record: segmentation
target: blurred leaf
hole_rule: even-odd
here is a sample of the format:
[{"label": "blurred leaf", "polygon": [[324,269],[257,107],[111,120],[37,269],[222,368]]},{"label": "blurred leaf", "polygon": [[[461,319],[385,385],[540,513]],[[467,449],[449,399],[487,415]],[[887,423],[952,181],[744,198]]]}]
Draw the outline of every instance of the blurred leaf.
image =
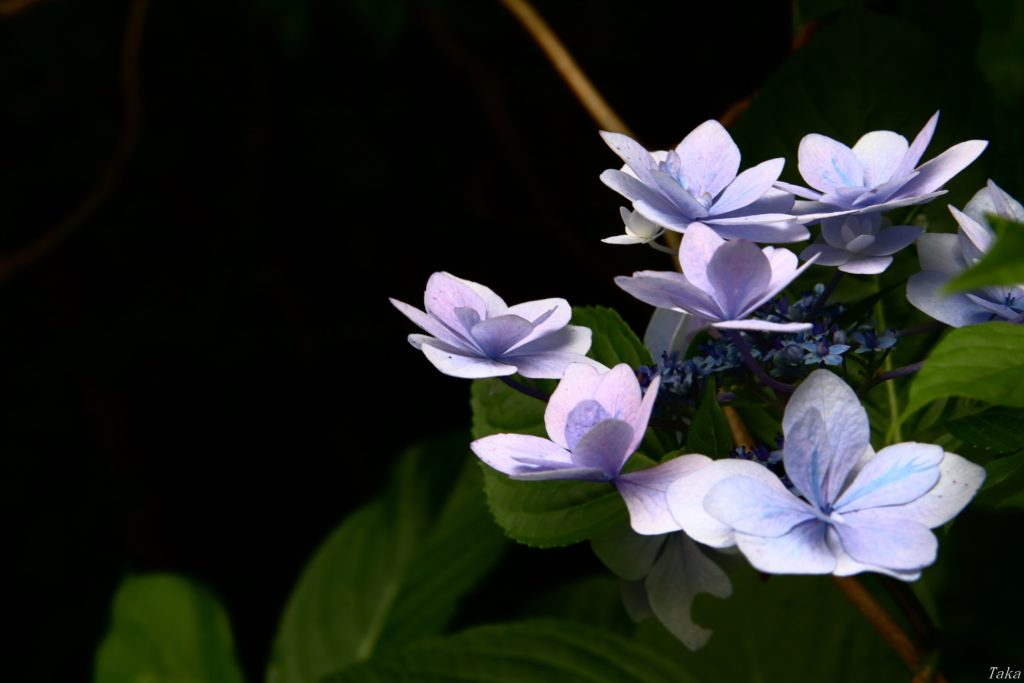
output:
[{"label": "blurred leaf", "polygon": [[537,620],[474,628],[452,636],[409,648],[401,653],[353,667],[329,679],[331,683],[610,683],[687,683],[694,680],[655,650],[647,646],[574,621]]},{"label": "blurred leaf", "polygon": [[1024,30],[1024,4],[1002,0],[976,0],[975,4],[982,18],[982,38],[978,43],[977,62],[986,79],[992,87],[998,101],[1010,107],[1019,107],[1024,90],[1024,43],[1020,38]]},{"label": "blurred leaf", "polygon": [[709,378],[703,396],[694,416],[687,435],[686,445],[684,450],[688,453],[700,453],[716,459],[728,457],[732,450],[733,444],[732,436],[728,421],[718,403],[716,384],[713,378]]},{"label": "blurred leaf", "polygon": [[949,432],[956,438],[969,445],[999,454],[1011,453],[1024,448],[1024,436],[1021,432],[1021,426],[1024,422],[1024,410],[1004,407],[994,407],[950,421],[946,425]]},{"label": "blurred leaf", "polygon": [[993,217],[990,221],[998,236],[995,242],[979,261],[956,276],[946,285],[946,292],[956,292],[982,288],[993,285],[1014,285],[1024,282],[1024,226],[1011,221]]},{"label": "blurred leaf", "polygon": [[997,405],[1024,408],[1024,327],[1003,322],[994,322],[954,329],[934,348],[910,386],[910,399],[906,414],[922,408],[934,399],[956,396],[976,399]]},{"label": "blurred leaf", "polygon": [[[276,639],[267,679],[272,682],[295,683],[319,681],[323,676],[371,656],[377,648],[400,645],[440,632],[452,617],[462,597],[495,565],[507,543],[486,512],[477,465],[463,456],[469,452],[464,437],[435,440],[408,450],[397,466],[394,484],[386,494],[353,513],[329,536],[309,562],[287,604]],[[445,461],[463,464],[461,472],[440,509],[434,509],[430,499],[430,481],[436,471],[448,472]]]},{"label": "blurred leaf", "polygon": [[235,657],[229,620],[219,602],[207,589],[184,577],[163,574],[128,577],[121,584],[114,598],[111,626],[98,651],[93,678],[95,683],[185,682],[192,683],[241,683],[244,679]]},{"label": "blurred leaf", "polygon": [[[563,481],[515,481],[481,463],[488,504],[495,519],[508,536],[521,543],[539,547],[566,545],[587,539],[626,517],[626,510],[621,498],[612,485],[607,483]],[[546,436],[543,421],[544,403],[522,394],[495,379],[473,381],[471,400],[473,415],[473,437],[478,438],[498,433],[521,433]]]},{"label": "blurred leaf", "polygon": [[1024,507],[1024,456],[1023,452],[992,460],[985,465],[986,473],[986,479],[980,492],[971,505],[986,508],[1015,507]]},{"label": "blurred leaf", "polygon": [[730,575],[734,588],[733,596],[723,601],[699,595],[695,603],[694,620],[714,630],[709,643],[697,652],[687,651],[653,620],[641,624],[640,637],[664,653],[672,655],[690,672],[705,681],[828,681],[832,683],[874,683],[881,680],[906,680],[908,676],[900,661],[884,641],[852,605],[847,602],[828,577],[763,575],[747,565],[739,563]]},{"label": "blurred leaf", "polygon": [[635,369],[643,365],[653,365],[650,353],[639,338],[629,327],[615,310],[604,307],[573,307],[572,324],[579,325],[590,328],[594,334],[589,356],[610,368],[620,363],[625,363]]}]

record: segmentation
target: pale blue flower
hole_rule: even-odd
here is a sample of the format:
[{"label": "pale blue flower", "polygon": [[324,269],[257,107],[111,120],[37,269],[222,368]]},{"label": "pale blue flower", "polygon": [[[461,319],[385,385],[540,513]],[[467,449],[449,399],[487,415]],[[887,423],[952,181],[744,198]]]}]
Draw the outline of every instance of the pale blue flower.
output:
[{"label": "pale blue flower", "polygon": [[816,370],[793,394],[783,416],[783,461],[787,475],[802,498],[787,489],[777,476],[757,463],[739,460],[717,460],[670,485],[666,495],[669,509],[680,525],[694,540],[715,547],[737,546],[755,568],[768,573],[852,575],[867,570],[913,581],[936,558],[937,540],[930,530],[952,520],[975,494],[986,476],[984,469],[935,445],[909,442],[887,447],[876,453],[870,447],[868,417],[851,388],[830,371]]},{"label": "pale blue flower", "polygon": [[880,274],[894,261],[892,255],[913,243],[923,232],[923,227],[906,225],[882,227],[883,219],[880,213],[856,214],[824,219],[821,224],[821,234],[818,240],[799,255],[804,260],[817,256],[816,264],[826,266],[837,266],[840,271],[856,274]]},{"label": "pale blue flower", "polygon": [[706,464],[707,457],[698,455],[680,456],[652,468],[621,474],[622,467],[641,444],[658,391],[659,378],[655,378],[644,397],[633,370],[625,363],[603,373],[588,365],[576,364],[569,366],[545,409],[545,427],[550,438],[516,434],[497,434],[473,441],[470,447],[479,458],[494,469],[520,480],[584,480],[613,482],[629,508],[632,528],[640,534],[658,534],[679,530],[664,501],[664,491],[671,482]]},{"label": "pale blue flower", "polygon": [[761,249],[752,242],[742,239],[725,241],[706,225],[693,223],[682,238],[679,256],[682,272],[639,271],[630,277],[620,276],[615,279],[616,284],[633,296],[653,306],[685,312],[697,316],[716,328],[788,332],[811,329],[811,323],[780,323],[750,318],[755,311],[776,295],[811,264],[813,260],[798,268],[797,256],[785,249],[769,247]]},{"label": "pale blue flower", "polygon": [[933,318],[954,327],[960,327],[995,320],[1024,322],[1024,283],[1014,286],[994,286],[970,292],[948,295],[944,293],[945,286],[958,273],[977,262],[993,243],[995,236],[985,216],[994,215],[1020,223],[1024,221],[1024,207],[989,179],[987,186],[975,194],[962,212],[950,206],[951,211],[959,226],[957,234],[924,234],[917,244],[922,271],[910,277],[907,287],[907,299],[916,307]]},{"label": "pale blue flower", "polygon": [[527,302],[510,307],[489,288],[440,271],[429,278],[425,293],[425,312],[391,298],[392,305],[430,335],[412,334],[407,340],[444,374],[464,378],[498,377],[518,373],[531,378],[559,378],[570,363],[584,363],[603,368],[600,364],[584,356],[591,344],[591,329],[570,325],[571,308],[566,300],[557,298]]},{"label": "pale blue flower", "polygon": [[880,212],[899,207],[925,203],[944,193],[943,185],[977,158],[987,146],[987,141],[973,140],[957,144],[924,164],[918,164],[933,135],[939,115],[936,111],[910,145],[903,136],[891,131],[873,131],[862,136],[852,149],[834,139],[818,134],[807,135],[801,140],[798,151],[798,167],[803,178],[812,189],[781,182],[775,183],[776,187],[812,201],[797,203],[796,208],[806,222],[843,214]]},{"label": "pale blue flower", "polygon": [[634,209],[653,223],[677,232],[684,232],[696,222],[710,226],[724,238],[744,238],[761,242],[791,242],[806,239],[809,234],[806,228],[794,221],[791,211],[794,199],[790,193],[772,189],[783,169],[784,159],[778,158],[764,162],[739,174],[740,152],[729,134],[717,121],[709,120],[699,126],[672,150],[651,152],[627,136],[616,133],[601,132],[604,140],[626,163],[621,170],[608,169],[601,174],[601,180],[609,187],[633,202]]},{"label": "pale blue flower", "polygon": [[651,243],[664,233],[664,229],[660,226],[644,217],[639,212],[620,207],[620,214],[624,224],[625,234],[612,236],[601,240],[606,243],[622,245],[645,244]]}]

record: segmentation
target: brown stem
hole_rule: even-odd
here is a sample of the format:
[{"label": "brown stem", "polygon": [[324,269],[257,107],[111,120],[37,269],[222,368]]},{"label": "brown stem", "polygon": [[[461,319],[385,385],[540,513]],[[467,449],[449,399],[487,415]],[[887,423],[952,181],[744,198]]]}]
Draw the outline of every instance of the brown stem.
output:
[{"label": "brown stem", "polygon": [[499,0],[511,12],[543,51],[556,70],[598,126],[603,130],[622,133],[633,136],[630,129],[605,100],[584,73],[561,41],[528,0]]},{"label": "brown stem", "polygon": [[[0,282],[5,281],[47,255],[90,218],[110,196],[118,185],[124,167],[133,152],[141,121],[141,106],[139,68],[139,57],[148,0],[133,0],[127,20],[121,58],[121,78],[123,93],[123,119],[122,133],[113,154],[93,191],[66,217],[23,248],[0,259]],[[0,5],[0,14],[6,13],[5,5]]]}]

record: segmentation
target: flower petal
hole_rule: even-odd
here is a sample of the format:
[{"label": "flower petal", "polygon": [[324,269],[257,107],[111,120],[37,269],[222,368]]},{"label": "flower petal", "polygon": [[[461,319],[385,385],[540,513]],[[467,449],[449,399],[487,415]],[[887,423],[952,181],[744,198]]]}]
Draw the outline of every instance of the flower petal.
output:
[{"label": "flower petal", "polygon": [[917,166],[932,138],[939,118],[939,112],[937,111],[932,115],[912,142],[902,160],[894,172],[892,177],[901,177],[913,171]]},{"label": "flower petal", "polygon": [[651,173],[654,184],[660,191],[674,206],[674,213],[695,220],[708,215],[708,210],[673,178],[664,172],[654,169]]},{"label": "flower petal", "polygon": [[629,581],[638,581],[646,577],[666,541],[665,535],[653,536],[637,534],[628,523],[622,523],[595,537],[590,540],[591,548],[606,567],[619,578]]},{"label": "flower petal", "polygon": [[720,329],[745,330],[779,333],[785,333],[805,331],[812,329],[814,324],[807,322],[778,323],[752,318],[742,320],[726,321],[714,323],[710,326]]},{"label": "flower petal", "polygon": [[683,358],[695,336],[707,326],[707,321],[695,315],[666,308],[656,308],[648,324],[643,339],[644,345],[650,352],[653,359],[660,360],[663,353],[669,354],[676,350]]},{"label": "flower petal", "polygon": [[1024,206],[1003,190],[990,179],[986,186],[977,192],[963,209],[965,213],[980,222],[985,221],[986,215],[991,214],[1012,220],[1019,223],[1024,222]]},{"label": "flower petal", "polygon": [[666,629],[691,650],[700,649],[711,637],[711,631],[696,624],[692,617],[692,606],[697,593],[707,593],[723,599],[729,597],[732,592],[731,583],[723,570],[703,553],[695,543],[683,534],[677,533],[670,536],[661,555],[656,561],[645,582],[649,603],[654,614]]},{"label": "flower petal", "polygon": [[489,288],[481,284],[460,278],[449,273],[442,273],[467,287],[477,294],[485,304],[486,317],[490,318],[505,314],[508,308],[504,300]]},{"label": "flower petal", "polygon": [[690,283],[683,274],[665,271],[638,271],[632,277],[620,276],[615,278],[615,283],[629,294],[644,302],[657,307],[682,310],[710,320],[721,320],[723,315],[716,301],[707,293]]},{"label": "flower petal", "polygon": [[769,260],[757,245],[747,240],[734,240],[721,245],[715,252],[707,265],[707,277],[713,288],[713,295],[723,313],[723,320],[742,319],[748,315],[750,305],[761,298],[771,283],[772,272]]},{"label": "flower petal", "polygon": [[918,167],[919,175],[910,181],[892,196],[898,198],[920,196],[940,189],[944,184],[974,161],[987,147],[988,141],[972,140],[955,145],[933,159]]},{"label": "flower petal", "polygon": [[805,187],[781,181],[777,181],[774,185],[776,188],[794,195],[803,199],[812,200],[818,200],[822,197],[821,193],[813,191]]},{"label": "flower petal", "polygon": [[851,257],[850,253],[844,249],[836,247],[823,243],[816,243],[809,246],[800,254],[800,259],[809,260],[816,257],[815,264],[823,266],[840,266],[846,263]]},{"label": "flower petal", "polygon": [[685,232],[693,221],[693,217],[685,215],[673,206],[667,209],[660,209],[656,204],[643,200],[635,200],[634,205],[635,210],[645,218],[675,232]]},{"label": "flower petal", "polygon": [[[472,450],[481,460],[494,469],[510,476],[528,472],[535,472],[539,469],[555,469],[573,466],[572,457],[569,452],[548,440],[535,436],[515,434],[497,434],[473,441],[470,445]],[[524,461],[537,464],[525,465]]]},{"label": "flower petal", "polygon": [[901,225],[883,229],[876,235],[874,243],[864,250],[865,254],[873,256],[889,256],[907,247],[920,237],[924,231],[923,226]]},{"label": "flower petal", "polygon": [[569,448],[565,433],[569,415],[578,404],[586,400],[593,399],[595,391],[601,380],[602,372],[590,365],[581,363],[569,365],[549,400],[545,412],[545,427],[550,439],[563,448]]},{"label": "flower petal", "polygon": [[663,534],[679,530],[680,526],[668,509],[666,494],[668,487],[678,479],[693,473],[706,465],[705,457],[696,455],[682,455],[650,468],[622,474],[614,481],[629,510],[631,526],[637,533],[647,535]]},{"label": "flower petal", "polygon": [[410,305],[392,298],[388,298],[392,305],[422,329],[443,342],[459,347],[469,347],[468,341],[438,320]]},{"label": "flower petal", "polygon": [[798,525],[783,535],[771,538],[765,538],[748,534],[736,533],[735,538],[738,548],[755,568],[768,573],[795,574],[827,574],[832,572],[836,565],[835,557],[827,545],[826,538],[827,524],[817,520],[811,520]]},{"label": "flower petal", "polygon": [[704,506],[704,500],[709,490],[722,480],[735,476],[751,477],[765,482],[778,481],[777,477],[764,466],[750,461],[735,459],[712,460],[703,455],[694,455],[694,464],[699,463],[698,458],[704,459],[704,466],[670,484],[666,492],[666,499],[670,512],[684,532],[696,541],[714,547],[727,547],[735,544],[732,528],[709,514]]},{"label": "flower petal", "polygon": [[836,558],[836,567],[832,573],[837,576],[849,576],[864,572],[871,572],[884,574],[903,581],[916,581],[920,576],[920,570],[901,571],[858,562],[851,557],[843,548],[835,527],[829,527],[826,537],[827,544]]},{"label": "flower petal", "polygon": [[[563,352],[583,355],[590,349],[592,333],[588,327],[568,325],[542,337],[519,343],[504,354],[504,358],[509,359],[525,357],[546,352]],[[593,364],[600,369],[604,367],[588,358],[580,362]]]},{"label": "flower petal", "polygon": [[631,453],[627,450],[633,439],[633,429],[628,423],[618,419],[609,419],[601,422],[590,429],[578,442],[572,450],[572,458],[575,465],[581,468],[601,470],[608,479],[615,478]]},{"label": "flower petal", "polygon": [[851,511],[877,507],[906,504],[918,498],[934,486],[940,475],[939,464],[943,458],[943,450],[940,446],[911,442],[906,442],[882,448],[862,469],[835,503],[835,509],[844,515]]},{"label": "flower petal", "polygon": [[714,289],[707,277],[707,267],[715,252],[726,242],[715,231],[701,223],[694,223],[686,232],[681,241],[679,251],[679,259],[681,267],[687,281],[705,292],[712,292]]},{"label": "flower petal", "polygon": [[484,320],[473,325],[470,331],[473,339],[485,356],[495,359],[499,358],[509,349],[530,335],[534,328],[530,322],[516,315],[502,315],[497,317]]},{"label": "flower petal", "polygon": [[717,196],[736,176],[741,160],[740,151],[725,128],[718,121],[708,120],[700,125],[691,132],[676,146],[675,151],[680,160],[680,166],[694,194],[698,197],[706,193],[713,197]]},{"label": "flower petal", "polygon": [[952,327],[959,327],[986,322],[990,319],[991,315],[989,311],[977,305],[963,293],[948,295],[942,294],[951,277],[942,273],[927,271],[910,276],[907,285],[907,298],[911,304],[929,316]]},{"label": "flower petal", "polygon": [[580,353],[561,351],[539,351],[503,357],[502,361],[516,366],[517,372],[525,377],[535,379],[560,379],[568,366],[575,364],[585,364],[603,370],[604,366]]},{"label": "flower petal", "polygon": [[626,164],[641,182],[650,186],[655,184],[650,173],[656,166],[655,161],[650,152],[630,137],[619,133],[601,131],[600,135],[605,142]]},{"label": "flower petal", "polygon": [[909,147],[907,140],[903,136],[893,132],[883,130],[870,132],[861,137],[852,149],[864,169],[864,184],[869,187],[873,187],[889,181],[894,177],[894,173],[904,158]]},{"label": "flower petal", "polygon": [[598,423],[611,419],[611,416],[600,403],[592,399],[585,399],[576,405],[569,413],[566,419],[565,432],[565,442],[570,451],[574,451],[580,440]]},{"label": "flower petal", "polygon": [[925,494],[914,501],[899,508],[900,514],[916,521],[929,528],[934,528],[942,525],[955,517],[978,491],[984,481],[986,473],[983,468],[956,454],[947,452],[939,465],[940,477],[935,486]]},{"label": "flower petal", "polygon": [[991,229],[975,220],[952,206],[947,206],[959,226],[959,240],[962,257],[967,264],[972,264],[990,249],[995,240],[995,236]]},{"label": "flower petal", "polygon": [[425,308],[427,313],[453,330],[470,338],[470,330],[465,328],[463,322],[456,313],[457,309],[467,309],[475,313],[477,321],[487,319],[487,304],[481,295],[462,280],[444,272],[437,272],[432,274],[428,280],[425,293]]},{"label": "flower petal", "polygon": [[734,476],[721,481],[711,488],[704,500],[704,508],[715,518],[727,524],[738,532],[764,537],[778,537],[800,524],[816,517],[815,513],[809,506],[794,495],[777,478],[774,483],[742,476]]},{"label": "flower petal", "polygon": [[440,371],[444,374],[455,377],[473,379],[504,376],[515,374],[516,367],[503,362],[457,353],[450,347],[443,347],[424,339],[421,349],[429,361]]},{"label": "flower petal", "polygon": [[781,173],[785,162],[781,157],[763,162],[739,174],[728,186],[711,208],[710,213],[717,215],[725,214],[748,206],[768,192]]},{"label": "flower petal", "polygon": [[623,171],[612,169],[608,169],[601,173],[600,180],[608,187],[630,200],[635,202],[642,201],[659,211],[671,213],[675,211],[673,205],[655,189],[646,185],[635,177]]},{"label": "flower petal", "polygon": [[[803,494],[813,501],[816,495],[822,495],[822,502],[831,502],[835,500],[851,469],[863,454],[870,441],[870,432],[867,415],[854,391],[841,379],[829,370],[816,370],[799,386],[790,399],[783,416],[783,430],[786,441],[784,460],[787,473]],[[822,428],[829,452],[825,454],[808,452],[811,443],[802,439],[811,439],[814,431]],[[813,421],[803,427],[804,431],[811,429],[803,438],[791,439],[789,434],[805,416],[818,412],[822,421],[820,425]],[[804,489],[812,483],[820,489],[820,494]],[[791,442],[796,449],[791,451]]]},{"label": "flower petal", "polygon": [[770,214],[776,219],[760,222],[761,216],[750,216],[755,221],[733,222],[738,219],[720,217],[704,219],[704,222],[723,238],[730,239],[745,239],[757,242],[782,243],[797,242],[805,240],[809,237],[810,233],[804,225],[791,218],[787,220],[778,219],[779,214]]},{"label": "flower petal", "polygon": [[809,134],[801,140],[798,151],[798,168],[805,181],[812,187],[823,192],[829,192],[846,187],[864,187],[864,169],[852,150],[845,145],[825,136],[817,134]]},{"label": "flower petal", "polygon": [[843,272],[854,274],[878,274],[884,272],[893,261],[892,256],[871,256],[857,255],[844,264],[840,265],[838,269]]},{"label": "flower petal", "polygon": [[854,560],[862,563],[906,571],[919,569],[933,563],[936,556],[938,543],[933,533],[926,526],[902,516],[898,508],[876,508],[850,512],[843,515],[843,522],[834,525],[843,548]]}]

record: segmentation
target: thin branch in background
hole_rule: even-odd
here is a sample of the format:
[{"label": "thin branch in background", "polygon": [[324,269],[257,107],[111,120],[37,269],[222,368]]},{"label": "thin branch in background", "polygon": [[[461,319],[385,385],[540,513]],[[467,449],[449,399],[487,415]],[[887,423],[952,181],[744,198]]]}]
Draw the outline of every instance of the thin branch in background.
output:
[{"label": "thin branch in background", "polygon": [[[124,167],[134,151],[141,123],[141,104],[139,62],[144,24],[148,8],[148,0],[132,0],[126,24],[120,62],[120,78],[122,85],[123,113],[122,132],[113,154],[93,191],[66,217],[26,246],[10,255],[0,257],[0,282],[6,281],[27,267],[46,256],[64,241],[67,237],[89,220],[113,193],[120,181]],[[18,3],[8,2],[0,8]],[[6,10],[0,9],[0,15]]]},{"label": "thin branch in background", "polygon": [[527,0],[501,0],[502,4],[511,12],[543,51],[556,70],[598,126],[603,130],[633,135],[629,128],[597,90],[558,37],[547,23]]},{"label": "thin branch in background", "polygon": [[550,396],[536,388],[528,386],[508,376],[502,376],[498,378],[508,386],[525,395],[536,399],[546,403],[549,400]]},{"label": "thin branch in background", "polygon": [[918,361],[918,362],[897,368],[877,373],[866,381],[858,393],[862,395],[878,384],[893,379],[909,376],[916,373],[922,369],[924,365],[924,361]]},{"label": "thin branch in background", "polygon": [[0,0],[0,16],[12,16],[22,12],[39,3],[39,0]]}]

